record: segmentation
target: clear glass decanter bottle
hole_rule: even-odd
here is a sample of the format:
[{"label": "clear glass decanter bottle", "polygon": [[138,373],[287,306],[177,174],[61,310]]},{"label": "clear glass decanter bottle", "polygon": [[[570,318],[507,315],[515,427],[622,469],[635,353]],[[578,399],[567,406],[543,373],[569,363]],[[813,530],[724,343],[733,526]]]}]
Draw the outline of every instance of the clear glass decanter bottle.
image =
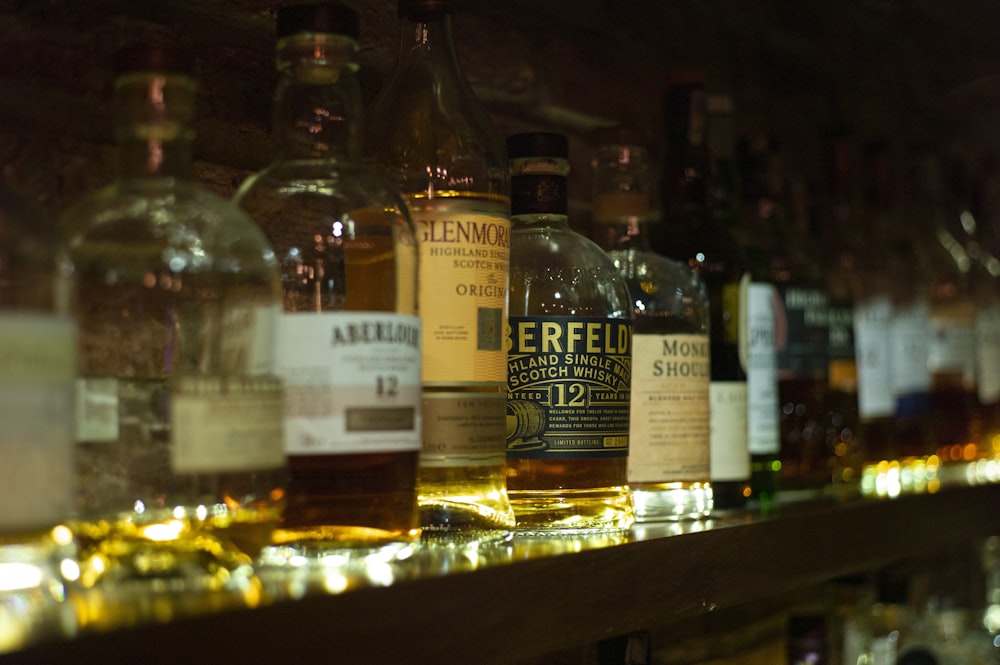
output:
[{"label": "clear glass decanter bottle", "polygon": [[194,182],[192,150],[195,85],[192,61],[170,46],[140,46],[123,50],[116,56],[115,123],[119,157],[119,179],[76,204],[63,218],[74,273],[73,298],[79,332],[77,458],[78,514],[83,586],[102,588],[101,602],[122,597],[126,611],[153,589],[167,589],[186,600],[176,611],[194,611],[227,602],[255,602],[252,558],[268,543],[282,511],[286,470],[282,442],[282,386],[274,371],[275,326],[280,306],[280,286],[273,252],[257,226],[231,203],[201,188]]},{"label": "clear glass decanter bottle", "polygon": [[423,445],[417,482],[423,531],[452,531],[509,533],[515,522],[504,483],[505,355],[503,328],[506,322],[510,224],[506,163],[501,142],[463,75],[453,44],[453,3],[445,0],[399,0],[400,38],[396,68],[371,108],[366,153],[389,172],[406,196],[416,229],[419,255],[420,311],[423,327]]},{"label": "clear glass decanter bottle", "polygon": [[[708,294],[705,284],[688,265],[652,252],[649,239],[652,220],[649,196],[648,156],[645,139],[638,131],[627,127],[613,127],[596,132],[593,181],[593,208],[595,239],[607,252],[627,283],[633,315],[633,342],[628,480],[638,521],[694,519],[710,515],[713,507],[710,479],[711,433],[710,423],[711,369]],[[745,433],[745,382],[742,390],[729,391],[726,403],[743,400],[743,429]],[[744,441],[742,451],[748,471],[749,457]]]},{"label": "clear glass decanter bottle", "polygon": [[420,323],[416,313],[417,263],[415,238],[404,200],[387,178],[360,162],[362,104],[357,72],[358,17],[355,11],[337,3],[282,7],[277,16],[277,66],[279,77],[274,106],[275,161],[243,183],[233,199],[264,231],[276,253],[280,267],[284,304],[278,335],[278,368],[286,389],[285,451],[288,455],[290,478],[283,522],[273,537],[278,548],[269,549],[269,561],[286,556],[322,556],[332,550],[398,549],[418,535],[415,480],[420,444]]},{"label": "clear glass decanter bottle", "polygon": [[570,228],[567,212],[568,139],[561,134],[529,133],[508,137],[507,147],[511,165],[512,214],[507,423],[507,483],[520,531],[612,531],[630,528],[635,516],[627,481],[631,368],[632,309],[627,285],[613,261],[599,246]]}]

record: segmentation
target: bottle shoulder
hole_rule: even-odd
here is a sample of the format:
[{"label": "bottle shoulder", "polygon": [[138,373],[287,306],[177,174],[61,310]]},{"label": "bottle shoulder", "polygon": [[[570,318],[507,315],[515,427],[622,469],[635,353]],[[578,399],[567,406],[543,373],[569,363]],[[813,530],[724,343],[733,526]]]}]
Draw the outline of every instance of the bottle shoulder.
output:
[{"label": "bottle shoulder", "polygon": [[[650,251],[614,250],[608,253],[626,281],[638,326],[640,320],[645,319],[647,323],[656,320],[663,331],[698,333],[708,333],[709,297],[706,283],[697,273],[685,264]],[[653,328],[658,327],[647,325],[643,328]]]}]

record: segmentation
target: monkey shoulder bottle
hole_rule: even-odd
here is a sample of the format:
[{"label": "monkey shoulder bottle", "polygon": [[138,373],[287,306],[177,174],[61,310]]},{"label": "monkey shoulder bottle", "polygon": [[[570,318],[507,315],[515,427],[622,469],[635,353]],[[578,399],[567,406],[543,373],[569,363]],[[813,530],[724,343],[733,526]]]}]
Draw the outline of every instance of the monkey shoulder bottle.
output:
[{"label": "monkey shoulder bottle", "polygon": [[[711,514],[713,504],[710,480],[710,408],[711,358],[707,288],[687,264],[654,253],[649,246],[650,211],[647,154],[643,137],[631,128],[617,127],[598,131],[595,145],[593,201],[596,240],[607,252],[627,283],[634,320],[628,477],[638,521],[700,518]],[[745,431],[745,390],[734,395],[744,414],[739,434]],[[744,442],[742,453],[748,471],[749,457]]]},{"label": "monkey shoulder bottle", "polygon": [[635,519],[627,481],[631,363],[631,309],[627,285],[611,258],[596,244],[570,229],[567,213],[566,188],[568,142],[564,135],[533,133],[509,136],[506,147],[511,161],[512,215],[508,376],[507,483],[520,531],[610,531],[627,529]]},{"label": "monkey shoulder bottle", "polygon": [[284,444],[291,470],[285,514],[266,561],[278,563],[284,558],[327,554],[334,549],[398,550],[418,536],[415,476],[420,446],[420,325],[416,310],[416,245],[405,201],[388,179],[360,162],[361,98],[356,69],[358,18],[354,11],[337,3],[286,7],[278,11],[276,61],[279,77],[274,106],[275,161],[241,185],[234,199],[263,230],[276,252],[280,267],[284,308],[278,331],[278,368],[286,387]]},{"label": "monkey shoulder bottle", "polygon": [[268,542],[282,511],[286,469],[282,443],[282,386],[274,371],[274,330],[280,305],[279,277],[271,248],[251,220],[235,206],[199,187],[192,178],[192,124],[195,96],[191,61],[170,47],[135,47],[119,53],[115,95],[116,126],[120,159],[119,180],[76,205],[64,219],[74,274],[73,296],[79,330],[77,458],[78,505],[85,584],[102,584],[116,593],[143,588],[142,583],[202,594],[219,589],[244,590],[252,559]]}]

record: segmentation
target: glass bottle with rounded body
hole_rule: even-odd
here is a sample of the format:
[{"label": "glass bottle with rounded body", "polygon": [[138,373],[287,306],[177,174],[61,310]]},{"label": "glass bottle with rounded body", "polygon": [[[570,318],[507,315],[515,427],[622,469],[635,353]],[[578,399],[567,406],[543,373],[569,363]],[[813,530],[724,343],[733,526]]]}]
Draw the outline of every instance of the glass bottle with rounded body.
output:
[{"label": "glass bottle with rounded body", "polygon": [[268,543],[282,511],[286,468],[282,445],[282,387],[274,372],[274,336],[281,291],[272,250],[250,219],[230,203],[202,189],[192,180],[192,121],[195,93],[190,61],[167,47],[137,47],[120,53],[115,88],[116,126],[120,160],[119,179],[69,210],[64,221],[74,273],[73,297],[79,331],[77,457],[78,515],[83,561],[82,582],[121,593],[149,591],[145,583],[193,593],[242,588],[252,558]]},{"label": "glass bottle with rounded body", "polygon": [[246,180],[233,199],[262,228],[276,253],[281,271],[284,306],[278,333],[278,366],[286,391],[285,440],[290,476],[283,522],[274,535],[275,545],[288,545],[288,553],[322,555],[333,549],[396,547],[418,535],[415,480],[420,444],[420,325],[416,313],[416,245],[405,202],[386,178],[359,162],[361,104],[356,62],[358,19],[354,11],[339,5],[305,5],[279,9],[277,55],[279,79],[274,108],[275,159],[268,167]]},{"label": "glass bottle with rounded body", "polygon": [[461,71],[452,40],[452,2],[437,0],[399,0],[399,14],[402,25],[397,63],[391,77],[371,108],[365,152],[389,172],[407,199],[416,230],[419,257],[420,311],[423,327],[423,441],[418,482],[421,524],[426,532],[453,531],[505,533],[515,525],[504,479],[506,349],[503,344],[503,328],[506,320],[510,222],[506,164],[502,146]]},{"label": "glass bottle with rounded body", "polygon": [[627,529],[635,519],[627,481],[631,347],[631,309],[627,286],[615,264],[599,246],[570,228],[566,209],[567,139],[559,134],[533,133],[508,137],[507,146],[511,161],[512,214],[507,423],[507,483],[519,530],[548,532],[569,531],[609,531]]},{"label": "glass bottle with rounded body", "polygon": [[72,512],[75,483],[73,474],[74,387],[76,328],[70,315],[67,297],[67,266],[60,265],[55,241],[56,229],[49,216],[6,184],[0,181],[0,411],[0,576],[6,581],[0,592],[0,653],[19,648],[38,640],[64,635],[67,625],[66,580],[60,568],[61,559],[74,557],[72,533],[63,525]]},{"label": "glass bottle with rounded body", "polygon": [[[706,287],[687,264],[657,255],[649,246],[650,215],[647,152],[642,134],[626,127],[600,129],[595,136],[593,207],[595,241],[605,249],[627,282],[633,314],[633,342],[628,479],[637,520],[691,519],[709,516],[713,507],[712,487],[709,481],[711,461],[709,312]],[[748,454],[744,444],[742,451],[748,469]],[[745,387],[741,397],[745,413]]]},{"label": "glass bottle with rounded body", "polygon": [[726,95],[706,95],[701,75],[690,82],[674,81],[666,90],[664,115],[666,142],[663,179],[664,223],[658,225],[653,245],[656,252],[687,265],[704,283],[708,291],[711,349],[711,490],[715,508],[737,508],[745,505],[750,492],[750,455],[749,451],[746,334],[746,299],[750,278],[743,250],[736,241],[731,228],[737,215],[733,150],[732,100]]}]

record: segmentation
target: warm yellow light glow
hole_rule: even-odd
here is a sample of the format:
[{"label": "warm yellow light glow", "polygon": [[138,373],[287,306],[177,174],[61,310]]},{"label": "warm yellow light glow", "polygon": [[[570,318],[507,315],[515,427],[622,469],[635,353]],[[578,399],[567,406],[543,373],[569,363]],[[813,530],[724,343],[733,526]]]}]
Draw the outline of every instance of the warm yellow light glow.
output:
[{"label": "warm yellow light glow", "polygon": [[0,592],[7,592],[35,588],[39,587],[44,578],[44,573],[38,566],[26,563],[9,562],[0,564]]},{"label": "warm yellow light glow", "polygon": [[173,520],[159,524],[154,524],[147,526],[142,529],[143,536],[153,541],[162,542],[177,539],[184,529],[184,523],[179,520]]}]

